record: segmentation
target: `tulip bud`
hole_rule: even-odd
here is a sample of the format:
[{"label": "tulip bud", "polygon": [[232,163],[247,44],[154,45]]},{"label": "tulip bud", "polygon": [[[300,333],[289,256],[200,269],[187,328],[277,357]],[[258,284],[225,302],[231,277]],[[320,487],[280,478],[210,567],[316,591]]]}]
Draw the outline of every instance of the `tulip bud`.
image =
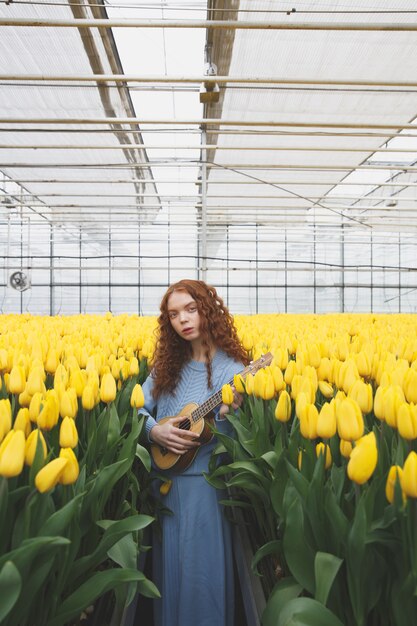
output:
[{"label": "tulip bud", "polygon": [[285,383],[283,377],[282,371],[281,370],[278,366],[274,365],[269,368],[273,379],[274,387],[275,391],[278,392],[285,388]]},{"label": "tulip bud", "polygon": [[240,374],[236,374],[238,375],[234,375],[233,384],[237,392],[242,394],[245,393],[245,389],[242,377]]},{"label": "tulip bud", "polygon": [[399,434],[405,439],[410,440],[417,438],[417,416],[411,405],[407,403],[403,403],[399,405],[397,416],[397,426]]},{"label": "tulip bud", "polygon": [[19,394],[23,392],[25,388],[26,384],[25,370],[22,366],[14,365],[10,373],[10,376],[8,386],[9,392],[15,394]]},{"label": "tulip bud", "polygon": [[108,373],[103,375],[101,382],[100,391],[100,396],[102,401],[106,403],[110,403],[115,399],[117,390],[116,389],[116,383],[114,378],[111,373]]},{"label": "tulip bud", "polygon": [[132,357],[129,362],[129,376],[137,376],[139,373],[139,362],[137,358],[136,357]]},{"label": "tulip bud", "polygon": [[339,447],[341,455],[346,458],[349,458],[353,448],[351,443],[352,442],[341,439],[340,442]]},{"label": "tulip bud", "polygon": [[31,466],[33,462],[36,452],[38,438],[40,438],[42,446],[43,454],[43,461],[46,457],[47,453],[47,448],[46,443],[44,437],[42,433],[39,429],[34,429],[30,434],[26,441],[25,446],[25,461],[26,465]]},{"label": "tulip bud", "polygon": [[281,391],[275,411],[275,417],[278,421],[285,422],[289,421],[291,417],[291,400],[290,396],[286,390]]},{"label": "tulip bud", "polygon": [[274,380],[272,376],[272,374],[266,374],[265,379],[265,383],[263,389],[263,393],[261,397],[265,400],[271,400],[275,395],[275,389]]},{"label": "tulip bud", "polygon": [[46,464],[36,475],[35,480],[35,485],[39,492],[43,493],[54,488],[59,481],[60,477],[68,463],[68,459],[59,457]]},{"label": "tulip bud", "polygon": [[374,399],[374,414],[376,418],[382,421],[386,420],[385,419],[384,414],[384,395],[387,388],[382,386],[379,386],[376,391]]},{"label": "tulip bud", "polygon": [[31,431],[31,425],[29,415],[29,408],[21,408],[18,412],[14,421],[13,428],[15,431],[20,430],[24,433],[26,439],[28,437]]},{"label": "tulip bud", "polygon": [[61,448],[59,458],[64,459],[68,461],[58,479],[61,484],[67,485],[75,483],[78,478],[79,474],[79,467],[77,459],[73,451],[70,447],[65,448]]},{"label": "tulip bud", "polygon": [[401,486],[403,470],[399,465],[395,465],[390,468],[387,479],[386,484],[385,492],[387,500],[391,503],[394,501],[395,487],[397,480],[398,480]]},{"label": "tulip bud", "polygon": [[355,356],[355,361],[358,369],[359,375],[365,378],[369,378],[371,374],[372,368],[372,364],[370,356],[366,352],[362,351]]},{"label": "tulip bud", "polygon": [[291,385],[292,383],[293,378],[296,374],[296,363],[294,360],[290,360],[285,370],[284,377],[285,382],[287,385]]},{"label": "tulip bud", "polygon": [[402,489],[406,496],[413,498],[417,498],[417,455],[415,451],[411,451],[408,456],[404,464],[401,482]]},{"label": "tulip bud", "polygon": [[342,439],[353,441],[358,440],[363,435],[364,427],[363,417],[359,406],[352,398],[347,398],[340,401],[340,402],[336,407],[337,428],[339,436]]},{"label": "tulip bud", "polygon": [[335,402],[330,403],[324,403],[320,411],[318,416],[317,427],[317,432],[320,437],[324,439],[329,439],[335,435],[337,428]]},{"label": "tulip bud", "polygon": [[318,383],[318,387],[323,396],[328,399],[332,398],[334,394],[334,390],[332,385],[326,381],[320,380]]},{"label": "tulip bud", "polygon": [[404,378],[403,389],[404,387],[405,396],[408,402],[412,402],[413,404],[417,404],[417,373],[414,369],[410,368],[405,375]]},{"label": "tulip bud", "polygon": [[29,395],[33,396],[37,392],[45,392],[45,386],[44,382],[45,378],[45,373],[43,367],[37,366],[30,370],[26,385],[26,390]]},{"label": "tulip bud", "polygon": [[1,446],[0,461],[0,475],[8,478],[18,476],[22,471],[24,463],[25,453],[25,437],[23,431],[19,430],[16,431],[12,430],[3,442]]},{"label": "tulip bud", "polygon": [[257,397],[263,398],[265,391],[266,377],[265,373],[263,369],[259,369],[254,376],[254,395]]},{"label": "tulip bud", "polygon": [[325,455],[325,469],[329,469],[332,463],[332,457],[330,449],[330,447],[322,442],[321,442],[316,445],[316,454],[317,458],[321,455]]},{"label": "tulip bud", "polygon": [[48,373],[53,374],[55,374],[57,368],[59,363],[59,358],[57,349],[51,348],[48,350],[47,357],[45,363],[45,369]]},{"label": "tulip bud", "polygon": [[332,369],[331,362],[329,358],[325,357],[321,359],[317,372],[318,380],[321,381],[330,381]]},{"label": "tulip bud", "polygon": [[[140,384],[136,384],[133,389],[132,392],[130,400],[130,404],[132,408],[136,408],[138,409],[143,407],[145,402],[144,396],[142,388]],[[233,391],[232,394],[233,396]]]},{"label": "tulip bud", "polygon": [[296,398],[295,401],[295,413],[299,420],[300,419],[308,403],[308,399],[305,393],[299,393]]},{"label": "tulip bud", "polygon": [[317,431],[318,411],[315,405],[311,404],[307,404],[300,418],[300,431],[302,436],[309,439],[313,439],[317,438]]},{"label": "tulip bud", "polygon": [[372,476],[377,464],[378,454],[375,433],[371,432],[358,440],[351,453],[347,468],[348,477],[357,484],[363,484]]},{"label": "tulip bud", "polygon": [[10,400],[8,399],[1,399],[0,402],[0,443],[11,429],[12,423],[12,416]]},{"label": "tulip bud", "polygon": [[165,480],[161,485],[159,489],[161,495],[163,495],[163,496],[167,495],[171,488],[172,484],[172,480]]},{"label": "tulip bud", "polygon": [[373,398],[372,389],[371,385],[366,383],[359,379],[353,383],[348,393],[348,396],[354,399],[358,404],[363,414],[368,414],[372,410],[373,402]]},{"label": "tulip bud", "polygon": [[86,383],[82,371],[78,368],[73,368],[70,375],[69,382],[69,387],[74,389],[77,398],[82,398],[82,393]]},{"label": "tulip bud", "polygon": [[223,404],[230,405],[232,404],[234,400],[234,396],[233,391],[229,383],[222,386],[222,400]]},{"label": "tulip bud", "polygon": [[246,377],[245,381],[246,393],[248,395],[253,395],[254,389],[254,378],[252,374],[248,374]]},{"label": "tulip bud", "polygon": [[63,418],[67,416],[72,418],[76,417],[78,409],[78,405],[76,405],[76,395],[74,404],[74,392],[70,393],[70,387],[65,391],[63,391],[60,397],[59,408],[59,412],[61,417]]},{"label": "tulip bud", "polygon": [[78,434],[74,419],[70,417],[66,416],[63,420],[60,427],[59,439],[59,443],[62,448],[75,448],[78,443]]},{"label": "tulip bud", "polygon": [[95,398],[96,394],[95,394],[93,386],[91,384],[87,384],[84,388],[82,396],[82,405],[84,409],[89,410],[93,409],[96,403]]},{"label": "tulip bud", "polygon": [[384,414],[386,423],[395,429],[397,426],[397,420],[398,410],[400,405],[405,402],[405,398],[404,393],[401,387],[397,385],[388,387],[384,395]]}]

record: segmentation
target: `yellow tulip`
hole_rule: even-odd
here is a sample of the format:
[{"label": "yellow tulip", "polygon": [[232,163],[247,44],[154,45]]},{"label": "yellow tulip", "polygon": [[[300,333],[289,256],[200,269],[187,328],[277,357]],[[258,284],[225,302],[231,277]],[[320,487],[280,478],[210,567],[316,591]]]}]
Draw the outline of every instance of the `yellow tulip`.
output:
[{"label": "yellow tulip", "polygon": [[340,403],[336,405],[336,410],[337,428],[339,436],[341,439],[353,441],[357,440],[363,435],[364,429],[364,425],[362,413],[359,406],[356,401],[349,397],[340,401]]},{"label": "yellow tulip", "polygon": [[37,419],[37,423],[38,427],[44,430],[50,430],[57,424],[58,420],[59,413],[56,409],[56,405],[51,398],[44,400],[43,405],[41,409]]},{"label": "yellow tulip", "polygon": [[64,459],[68,461],[58,479],[61,484],[67,485],[75,483],[78,478],[79,474],[79,465],[76,457],[73,451],[70,447],[65,448],[61,448],[59,458]]},{"label": "yellow tulip", "polygon": [[100,391],[100,397],[103,402],[109,403],[115,400],[117,390],[116,389],[116,382],[114,378],[111,373],[108,373],[103,375],[101,382]]},{"label": "yellow tulip", "polygon": [[35,481],[35,485],[39,492],[44,493],[54,488],[59,481],[60,477],[68,463],[68,459],[60,457],[53,460],[48,463],[36,474]]},{"label": "yellow tulip", "polygon": [[275,389],[274,380],[272,376],[272,374],[267,374],[265,377],[265,383],[263,389],[263,393],[261,397],[265,400],[271,400],[275,395]]},{"label": "yellow tulip", "polygon": [[8,399],[1,399],[0,402],[0,443],[11,429],[12,423],[12,414],[10,400]]},{"label": "yellow tulip", "polygon": [[136,357],[132,357],[129,362],[129,376],[137,376],[139,373],[139,362],[137,358]]},{"label": "yellow tulip", "polygon": [[397,420],[398,410],[400,405],[405,402],[405,398],[404,393],[402,389],[399,385],[392,385],[386,389],[384,396],[384,414],[386,423],[395,429],[397,426]]},{"label": "yellow tulip", "polygon": [[350,457],[347,468],[348,477],[357,484],[364,484],[372,476],[377,464],[378,454],[375,433],[371,432],[358,440],[350,455]]},{"label": "yellow tulip", "polygon": [[330,359],[327,357],[323,357],[320,362],[317,372],[318,380],[321,381],[330,381],[330,380],[332,376],[332,365]]},{"label": "yellow tulip", "polygon": [[45,363],[45,370],[49,373],[54,375],[59,364],[59,359],[58,352],[55,348],[50,348],[48,351]]},{"label": "yellow tulip", "polygon": [[246,393],[248,395],[253,395],[254,389],[254,378],[252,374],[248,374],[245,379],[245,383]]},{"label": "yellow tulip", "polygon": [[391,503],[394,501],[395,487],[398,478],[401,487],[401,483],[403,474],[403,470],[399,465],[395,465],[390,468],[388,475],[386,483],[385,492],[387,500]]},{"label": "yellow tulip", "polygon": [[[234,396],[233,391],[230,385],[231,384],[224,384],[221,391],[222,399],[223,404],[230,405],[232,404],[234,400]],[[142,391],[142,395],[143,397],[143,393]],[[142,407],[137,407],[140,408]]]},{"label": "yellow tulip", "polygon": [[133,389],[131,394],[130,403],[131,407],[138,408],[142,408],[144,405],[145,401],[143,392],[142,388],[140,384],[136,384]]},{"label": "yellow tulip", "polygon": [[317,431],[318,411],[315,405],[311,404],[307,404],[300,418],[300,431],[302,436],[309,439],[314,439],[318,437]]},{"label": "yellow tulip", "polygon": [[40,440],[42,445],[43,455],[43,461],[46,457],[47,453],[47,448],[45,439],[41,430],[35,428],[30,434],[26,441],[25,446],[25,463],[30,466],[32,465],[36,452],[38,437]]},{"label": "yellow tulip", "polygon": [[263,398],[265,391],[266,377],[265,372],[263,369],[259,369],[254,376],[254,395],[257,397]]},{"label": "yellow tulip", "polygon": [[321,455],[325,455],[325,469],[329,469],[331,467],[332,463],[332,457],[330,449],[330,447],[322,442],[321,442],[316,445],[316,454],[317,458]]},{"label": "yellow tulip", "polygon": [[372,364],[370,356],[366,352],[362,351],[355,356],[355,361],[358,369],[359,375],[365,378],[369,378],[371,374],[372,368]]},{"label": "yellow tulip", "polygon": [[320,411],[318,416],[317,427],[317,432],[320,437],[324,439],[329,439],[335,435],[337,428],[335,402],[330,403],[324,403]]},{"label": "yellow tulip", "polygon": [[289,421],[291,417],[291,400],[290,396],[286,390],[281,391],[275,411],[275,417],[278,421],[285,422]]},{"label": "yellow tulip", "polygon": [[281,369],[278,366],[274,365],[270,367],[270,370],[273,380],[275,391],[278,392],[285,388],[285,384],[283,376]]},{"label": "yellow tulip", "polygon": [[402,489],[406,496],[413,498],[417,498],[417,455],[415,451],[411,451],[406,459],[403,467],[403,471],[401,479],[401,483]]},{"label": "yellow tulip", "polygon": [[374,399],[374,414],[379,420],[383,421],[385,420],[384,403],[384,395],[387,388],[383,386],[379,386],[376,391]]},{"label": "yellow tulip", "polygon": [[400,404],[398,409],[397,416],[397,426],[399,434],[405,439],[410,440],[417,438],[417,416],[415,411],[413,411],[413,406],[405,402]]},{"label": "yellow tulip", "polygon": [[172,480],[165,480],[161,485],[159,489],[161,495],[165,496],[166,495],[167,495],[171,488],[172,484]]},{"label": "yellow tulip", "polygon": [[353,384],[348,392],[348,396],[354,399],[358,404],[363,414],[367,414],[371,412],[373,404],[373,399],[372,388],[370,384],[366,384],[363,380],[357,379]]},{"label": "yellow tulip", "polygon": [[77,397],[77,398],[81,398],[86,382],[83,375],[82,371],[78,368],[72,368],[71,371],[68,384],[70,388],[73,388]]},{"label": "yellow tulip", "polygon": [[344,458],[349,458],[353,448],[352,444],[350,441],[346,441],[342,439],[341,438],[339,446],[340,452]]},{"label": "yellow tulip", "polygon": [[296,363],[294,360],[290,360],[285,370],[284,377],[285,382],[287,385],[291,385],[293,379],[296,374]]},{"label": "yellow tulip", "polygon": [[233,385],[237,392],[242,394],[245,393],[245,389],[242,377],[240,374],[236,374],[235,376],[234,374]]},{"label": "yellow tulip", "polygon": [[25,389],[28,394],[32,396],[37,392],[45,392],[45,386],[44,382],[45,378],[45,373],[42,367],[38,366],[30,370]]},{"label": "yellow tulip", "polygon": [[63,420],[60,427],[59,440],[59,445],[63,448],[75,448],[78,444],[78,434],[75,422],[73,418],[66,416]]},{"label": "yellow tulip", "polygon": [[9,392],[15,394],[19,394],[23,392],[25,388],[26,384],[26,379],[24,367],[16,365],[11,369],[10,376],[8,384],[8,388]]},{"label": "yellow tulip", "polygon": [[74,390],[72,393],[70,390],[71,388],[66,389],[68,390],[62,392],[59,403],[59,412],[61,417],[63,418],[67,416],[72,418],[76,417],[78,410],[77,399],[75,394],[75,403],[74,400]]},{"label": "yellow tulip", "polygon": [[10,431],[11,436],[6,438],[1,447],[0,462],[0,475],[8,478],[18,476],[22,471],[24,463],[25,453],[25,437],[22,430],[13,431]]},{"label": "yellow tulip", "polygon": [[408,402],[412,402],[413,404],[417,404],[417,371],[411,368],[406,372],[404,378],[403,387],[405,395]]},{"label": "yellow tulip", "polygon": [[332,398],[334,394],[334,390],[332,385],[326,381],[320,380],[318,383],[318,387],[323,396],[328,399]]},{"label": "yellow tulip", "polygon": [[29,409],[25,407],[18,410],[13,426],[14,431],[21,430],[27,439],[31,431],[31,426],[29,414]]},{"label": "yellow tulip", "polygon": [[303,392],[298,394],[295,400],[295,415],[300,419],[303,414],[306,407],[308,403],[308,399],[305,393],[304,394]]},{"label": "yellow tulip", "polygon": [[287,368],[289,361],[288,350],[285,348],[278,348],[273,351],[274,356],[273,361],[273,363],[282,371],[283,371]]},{"label": "yellow tulip", "polygon": [[89,410],[93,409],[96,404],[96,394],[95,394],[93,386],[89,384],[87,384],[84,388],[81,401],[84,409]]}]

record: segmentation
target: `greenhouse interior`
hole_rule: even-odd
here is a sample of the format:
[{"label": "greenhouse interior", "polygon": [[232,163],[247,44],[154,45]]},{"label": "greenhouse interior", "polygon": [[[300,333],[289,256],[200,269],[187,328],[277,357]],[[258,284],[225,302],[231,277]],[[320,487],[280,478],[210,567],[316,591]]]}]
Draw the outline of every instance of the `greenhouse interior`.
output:
[{"label": "greenhouse interior", "polygon": [[[234,313],[283,312],[416,312],[415,156],[416,152],[415,111],[413,3],[403,0],[391,7],[385,0],[368,7],[362,2],[303,3],[293,8],[290,2],[181,2],[51,2],[1,2],[1,245],[3,261],[2,311],[53,315],[112,311],[154,314],[165,286],[183,277],[200,278],[218,287]],[[105,20],[104,25],[94,28],[94,20]],[[220,21],[231,21],[228,29]]]},{"label": "greenhouse interior", "polygon": [[0,0],[0,534],[0,625],[13,626],[414,626],[417,620],[417,7],[409,0]]}]

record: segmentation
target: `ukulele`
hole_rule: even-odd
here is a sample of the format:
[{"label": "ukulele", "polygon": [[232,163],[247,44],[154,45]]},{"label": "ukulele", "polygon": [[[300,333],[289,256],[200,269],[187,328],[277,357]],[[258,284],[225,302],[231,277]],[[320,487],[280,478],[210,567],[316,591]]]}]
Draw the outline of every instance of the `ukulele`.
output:
[{"label": "ukulele", "polygon": [[[213,433],[205,419],[216,408],[222,404],[222,392],[221,389],[200,405],[194,403],[190,403],[184,406],[182,410],[178,413],[177,417],[184,416],[184,420],[179,423],[178,428],[199,434],[199,444],[207,444],[213,437]],[[183,454],[178,454],[170,451],[166,448],[155,443],[151,444],[151,454],[154,462],[157,467],[162,470],[173,469],[178,472],[182,471],[189,467],[193,461],[198,451],[198,447],[189,450]],[[269,365],[273,358],[272,354],[269,352],[250,364],[242,371],[238,374],[244,380],[249,373],[254,374],[260,369]],[[158,421],[158,424],[162,424],[172,418],[168,416]],[[233,385],[233,378],[228,384]]]}]

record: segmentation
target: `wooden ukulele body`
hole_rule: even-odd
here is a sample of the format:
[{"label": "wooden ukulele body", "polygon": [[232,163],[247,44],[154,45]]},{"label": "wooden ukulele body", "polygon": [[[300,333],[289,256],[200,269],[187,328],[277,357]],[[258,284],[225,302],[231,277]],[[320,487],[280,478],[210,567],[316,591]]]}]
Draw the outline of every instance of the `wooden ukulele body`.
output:
[{"label": "wooden ukulele body", "polygon": [[[198,447],[192,448],[184,454],[176,454],[153,442],[151,446],[151,452],[155,465],[162,470],[167,470],[175,467],[175,471],[180,472],[186,469],[193,461],[200,448]],[[209,442],[214,437],[205,419],[201,419],[194,421],[189,417],[194,410],[198,408],[198,404],[190,403],[183,407],[176,417],[184,416],[184,421],[177,424],[177,427],[199,434],[198,442],[202,445]],[[168,416],[158,421],[158,424],[162,425],[172,418]]]}]

